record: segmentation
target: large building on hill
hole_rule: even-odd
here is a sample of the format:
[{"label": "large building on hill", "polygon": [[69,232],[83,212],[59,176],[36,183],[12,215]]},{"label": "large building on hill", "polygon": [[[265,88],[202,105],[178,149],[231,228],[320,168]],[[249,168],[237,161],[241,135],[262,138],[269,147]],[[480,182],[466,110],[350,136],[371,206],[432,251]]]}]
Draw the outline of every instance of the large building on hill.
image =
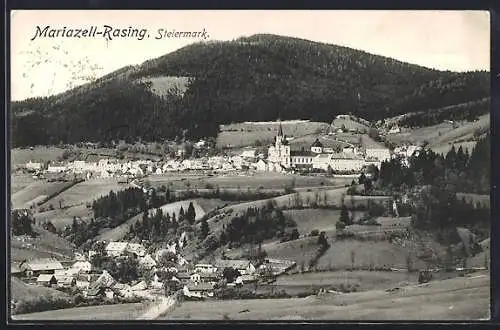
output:
[{"label": "large building on hill", "polygon": [[275,138],[274,144],[269,147],[267,162],[262,161],[267,171],[278,172],[284,172],[291,169],[311,169],[328,170],[330,167],[333,171],[342,172],[360,172],[365,166],[374,165],[380,168],[380,162],[390,159],[390,151],[385,148],[374,149],[370,148],[366,149],[365,157],[362,156],[362,152],[356,147],[352,146],[346,147],[340,152],[335,153],[332,148],[326,148],[320,140],[316,139],[311,145],[309,150],[292,150],[280,122],[277,136]]}]

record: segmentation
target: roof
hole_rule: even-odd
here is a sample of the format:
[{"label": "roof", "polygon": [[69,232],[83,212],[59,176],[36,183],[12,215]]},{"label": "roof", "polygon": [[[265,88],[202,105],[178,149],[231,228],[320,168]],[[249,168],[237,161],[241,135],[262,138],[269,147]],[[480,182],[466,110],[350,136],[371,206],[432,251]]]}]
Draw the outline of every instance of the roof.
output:
[{"label": "roof", "polygon": [[220,268],[231,267],[237,269],[245,269],[249,266],[250,262],[249,260],[221,260],[217,262],[217,264]]},{"label": "roof", "polygon": [[111,242],[106,246],[105,250],[118,251],[125,251],[127,247],[128,243],[126,242]]},{"label": "roof", "polygon": [[214,289],[214,285],[210,283],[200,283],[196,284],[192,283],[189,283],[187,286],[188,290],[193,291],[209,291]]},{"label": "roof", "polygon": [[313,155],[315,156],[316,154],[313,154],[311,151],[307,150],[292,150],[290,153],[292,157],[295,156],[308,156],[312,157]]},{"label": "roof", "polygon": [[57,280],[54,275],[50,274],[42,274],[38,276],[37,281],[38,282],[50,282],[52,279],[53,278]]},{"label": "roof", "polygon": [[51,270],[62,269],[64,268],[61,263],[57,260],[48,258],[43,258],[45,259],[37,259],[29,261],[28,261],[20,266],[21,269],[25,268],[34,271]]},{"label": "roof", "polygon": [[74,277],[67,275],[54,275],[56,279],[59,283],[71,283],[74,279]]},{"label": "roof", "polygon": [[323,147],[323,144],[318,140],[320,139],[316,139],[312,145],[310,146],[313,147]]},{"label": "roof", "polygon": [[178,279],[184,279],[182,278],[186,279],[190,278],[191,274],[190,274],[186,272],[180,272],[175,275]]}]

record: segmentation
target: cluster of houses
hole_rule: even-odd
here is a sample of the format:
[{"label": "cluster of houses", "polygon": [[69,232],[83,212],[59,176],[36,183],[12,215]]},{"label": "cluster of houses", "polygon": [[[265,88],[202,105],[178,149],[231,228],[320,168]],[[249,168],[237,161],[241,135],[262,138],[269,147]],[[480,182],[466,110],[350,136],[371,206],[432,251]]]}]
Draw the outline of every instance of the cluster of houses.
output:
[{"label": "cluster of houses", "polygon": [[[70,261],[60,261],[50,258],[27,260],[20,263],[11,265],[11,276],[16,277],[27,283],[35,285],[60,288],[78,288],[87,299],[91,299],[100,297],[113,298],[118,296],[126,298],[134,297],[149,298],[159,294],[164,294],[164,277],[161,273],[167,272],[172,277],[168,280],[178,282],[185,296],[198,298],[213,297],[216,285],[238,286],[259,281],[261,276],[276,276],[285,272],[295,266],[295,262],[285,260],[267,259],[259,265],[247,260],[219,260],[214,264],[199,264],[191,265],[180,253],[181,244],[174,243],[168,244],[166,248],[159,249],[154,252],[149,252],[142,244],[125,242],[109,242],[104,248],[106,255],[114,259],[124,261],[132,257],[138,260],[138,267],[150,275],[148,279],[142,278],[130,283],[120,283],[105,269],[95,269],[90,261],[97,252],[92,250],[87,253],[75,253],[74,260]],[[161,261],[167,251],[177,256],[175,264],[170,264],[167,269]],[[225,268],[232,268],[238,272],[231,282],[223,281]]]}]

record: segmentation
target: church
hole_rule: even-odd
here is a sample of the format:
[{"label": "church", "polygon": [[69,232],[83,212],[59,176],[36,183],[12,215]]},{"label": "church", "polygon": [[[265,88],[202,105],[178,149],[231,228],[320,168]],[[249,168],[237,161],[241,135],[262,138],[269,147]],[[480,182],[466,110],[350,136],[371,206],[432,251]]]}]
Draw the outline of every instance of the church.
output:
[{"label": "church", "polygon": [[278,133],[275,139],[274,145],[271,145],[268,150],[269,171],[277,172],[281,172],[285,171],[291,167],[291,154],[289,142],[287,141],[286,137],[283,133],[281,122],[280,121]]},{"label": "church", "polygon": [[312,168],[313,164],[313,159],[318,155],[324,152],[322,143],[317,139],[312,145],[310,151],[306,150],[296,151],[291,151],[290,145],[284,132],[280,121],[277,135],[275,138],[274,144],[269,147],[268,152],[268,161],[269,171],[278,172],[283,172],[293,167],[294,168],[307,167]]}]

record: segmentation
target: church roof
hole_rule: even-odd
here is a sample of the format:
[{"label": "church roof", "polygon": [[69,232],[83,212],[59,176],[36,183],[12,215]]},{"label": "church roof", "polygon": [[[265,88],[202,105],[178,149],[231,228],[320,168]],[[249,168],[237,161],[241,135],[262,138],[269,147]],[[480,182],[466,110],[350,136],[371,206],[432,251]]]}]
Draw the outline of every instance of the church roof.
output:
[{"label": "church roof", "polygon": [[318,140],[320,139],[316,139],[314,143],[313,143],[311,147],[323,147],[323,144]]}]

